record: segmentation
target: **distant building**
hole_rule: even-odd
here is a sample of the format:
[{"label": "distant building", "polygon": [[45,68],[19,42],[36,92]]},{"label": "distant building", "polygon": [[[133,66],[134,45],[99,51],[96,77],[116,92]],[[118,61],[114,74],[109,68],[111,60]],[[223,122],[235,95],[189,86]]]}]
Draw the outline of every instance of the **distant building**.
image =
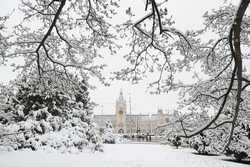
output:
[{"label": "distant building", "polygon": [[127,111],[127,104],[125,99],[124,99],[122,91],[121,91],[117,100],[116,99],[115,114],[109,115],[94,115],[94,120],[99,126],[101,128],[105,127],[105,123],[109,121],[111,122],[115,131],[115,133],[130,133],[128,134],[135,133],[154,133],[157,127],[161,125],[165,124],[169,121],[169,117],[170,115],[165,113],[160,109],[158,110],[156,114],[151,114],[153,115],[147,114],[128,114]]}]

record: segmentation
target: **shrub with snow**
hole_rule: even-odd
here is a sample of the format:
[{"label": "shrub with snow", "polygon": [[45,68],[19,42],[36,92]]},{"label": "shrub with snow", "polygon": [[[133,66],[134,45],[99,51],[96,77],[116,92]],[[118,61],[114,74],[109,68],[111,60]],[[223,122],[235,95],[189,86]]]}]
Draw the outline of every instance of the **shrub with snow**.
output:
[{"label": "shrub with snow", "polygon": [[171,139],[170,140],[170,141],[174,147],[175,146],[178,150],[178,148],[181,144],[181,138],[177,135],[176,135]]},{"label": "shrub with snow", "polygon": [[124,135],[122,134],[114,134],[115,143],[118,144],[128,143],[129,141],[129,139],[124,137]]},{"label": "shrub with snow", "polygon": [[81,82],[75,81],[78,85],[72,90],[64,91],[57,85],[53,85],[48,82],[49,88],[44,87],[32,79],[31,81],[19,83],[17,92],[13,98],[9,102],[9,106],[2,112],[1,116],[7,119],[0,119],[0,130],[1,128],[0,144],[6,146],[10,150],[24,149],[26,148],[34,150],[43,149],[56,149],[63,152],[76,150],[80,151],[86,147],[90,147],[94,150],[102,150],[101,139],[97,134],[92,118],[91,108],[89,99],[87,89]]},{"label": "shrub with snow", "polygon": [[192,148],[196,150],[198,153],[199,154],[206,155],[210,153],[211,153],[210,140],[204,133],[202,133],[198,136],[196,136],[192,139],[191,139],[190,143]]},{"label": "shrub with snow", "polygon": [[115,137],[113,133],[113,129],[112,124],[110,121],[107,121],[106,124],[106,126],[103,132],[102,139],[104,143],[115,144]]},{"label": "shrub with snow", "polygon": [[234,133],[230,146],[226,149],[226,153],[224,153],[228,156],[233,156],[237,161],[241,161],[243,159],[248,158],[250,151],[250,139],[248,137],[248,130],[250,129],[246,128],[242,123],[242,126],[237,126],[235,129]]}]

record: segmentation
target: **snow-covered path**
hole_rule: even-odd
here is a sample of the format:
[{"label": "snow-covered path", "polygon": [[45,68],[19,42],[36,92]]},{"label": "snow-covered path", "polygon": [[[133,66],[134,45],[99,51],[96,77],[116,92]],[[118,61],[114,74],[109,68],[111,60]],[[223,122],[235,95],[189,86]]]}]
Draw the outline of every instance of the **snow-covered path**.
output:
[{"label": "snow-covered path", "polygon": [[226,157],[213,156],[213,157],[195,155],[191,153],[189,149],[175,149],[168,146],[163,145],[143,144],[117,144],[115,145],[104,145],[105,153],[95,152],[97,153],[86,152],[78,154],[63,154],[57,153],[35,152],[31,152],[29,151],[0,153],[0,167],[246,167],[250,165],[239,164],[231,162],[220,160]]}]

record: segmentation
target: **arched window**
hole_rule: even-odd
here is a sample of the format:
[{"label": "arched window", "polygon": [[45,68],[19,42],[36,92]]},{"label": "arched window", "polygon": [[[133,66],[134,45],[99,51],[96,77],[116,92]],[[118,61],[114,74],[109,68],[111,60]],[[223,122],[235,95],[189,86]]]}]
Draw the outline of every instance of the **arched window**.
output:
[{"label": "arched window", "polygon": [[124,132],[124,130],[123,129],[119,129],[118,132],[119,134],[123,134]]},{"label": "arched window", "polygon": [[119,110],[119,114],[122,115],[123,113],[123,111],[121,110]]}]

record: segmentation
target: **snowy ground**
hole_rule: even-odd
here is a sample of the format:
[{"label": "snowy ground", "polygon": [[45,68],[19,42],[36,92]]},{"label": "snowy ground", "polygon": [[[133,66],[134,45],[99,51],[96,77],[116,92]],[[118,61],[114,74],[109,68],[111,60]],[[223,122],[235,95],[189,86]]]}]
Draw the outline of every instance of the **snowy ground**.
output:
[{"label": "snowy ground", "polygon": [[191,154],[192,150],[186,149],[175,149],[169,146],[164,145],[148,144],[117,144],[113,145],[104,145],[105,153],[95,152],[97,153],[86,152],[78,154],[63,154],[57,153],[35,152],[28,151],[16,152],[0,152],[0,167],[72,167],[139,167],[246,167],[250,164],[240,164],[222,160],[226,157],[216,156],[203,156]]}]

